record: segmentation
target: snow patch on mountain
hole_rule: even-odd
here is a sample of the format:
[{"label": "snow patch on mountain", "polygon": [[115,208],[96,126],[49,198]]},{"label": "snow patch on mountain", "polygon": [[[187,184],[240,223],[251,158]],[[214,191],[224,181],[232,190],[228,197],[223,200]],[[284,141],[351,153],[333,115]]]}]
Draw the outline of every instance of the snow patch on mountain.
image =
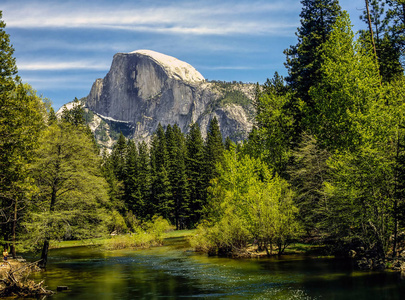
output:
[{"label": "snow patch on mountain", "polygon": [[198,83],[206,80],[194,67],[189,64],[176,58],[157,52],[150,50],[138,50],[130,53],[131,54],[137,54],[147,56],[161,66],[165,70],[169,77],[175,78],[175,79],[191,83]]}]

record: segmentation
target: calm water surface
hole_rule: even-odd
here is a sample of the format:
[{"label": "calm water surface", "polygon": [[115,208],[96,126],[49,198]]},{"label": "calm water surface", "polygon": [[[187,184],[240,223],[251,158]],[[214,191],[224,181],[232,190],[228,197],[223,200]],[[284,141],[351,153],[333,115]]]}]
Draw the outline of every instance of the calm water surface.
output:
[{"label": "calm water surface", "polygon": [[58,285],[69,285],[69,291],[60,292],[49,298],[53,300],[76,299],[94,299],[98,300],[117,299],[283,299],[405,299],[405,282],[398,273],[388,272],[354,272],[349,262],[342,260],[293,256],[287,256],[280,259],[231,259],[212,257],[188,251],[186,242],[182,238],[168,239],[165,246],[146,250],[135,250],[109,251],[86,247],[51,250],[47,271],[35,275],[35,280],[44,280],[49,289],[55,290]]}]

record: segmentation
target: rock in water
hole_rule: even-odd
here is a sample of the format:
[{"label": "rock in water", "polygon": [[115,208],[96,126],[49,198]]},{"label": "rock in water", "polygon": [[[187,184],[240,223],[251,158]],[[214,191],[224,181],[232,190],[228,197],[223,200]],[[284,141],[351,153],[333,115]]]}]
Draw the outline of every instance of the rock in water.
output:
[{"label": "rock in water", "polygon": [[203,76],[194,68],[190,65],[173,57],[149,50],[139,50],[129,53],[119,53],[114,56],[110,70],[104,79],[97,79],[93,85],[89,94],[85,100],[86,107],[95,114],[93,122],[90,126],[95,133],[100,135],[102,125],[106,126],[103,132],[104,139],[108,140],[104,132],[114,131],[122,131],[127,137],[137,140],[149,140],[160,122],[164,126],[170,124],[177,124],[183,132],[188,132],[189,126],[195,122],[199,123],[204,136],[210,120],[216,115],[223,137],[229,137],[235,141],[239,141],[246,138],[252,127],[252,120],[254,113],[252,102],[254,96],[255,84],[213,82],[206,82]]}]

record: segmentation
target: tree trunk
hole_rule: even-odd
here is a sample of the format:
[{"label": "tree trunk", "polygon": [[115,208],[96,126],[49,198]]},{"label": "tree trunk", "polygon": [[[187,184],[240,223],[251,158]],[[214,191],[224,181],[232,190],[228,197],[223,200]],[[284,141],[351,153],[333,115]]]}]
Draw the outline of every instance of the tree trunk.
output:
[{"label": "tree trunk", "polygon": [[38,264],[40,268],[45,268],[47,263],[48,254],[49,246],[49,241],[47,238],[44,242],[44,243],[41,256],[41,260],[39,264]]},{"label": "tree trunk", "polygon": [[371,18],[369,10],[369,7],[368,0],[365,0],[367,14],[368,20],[369,30],[372,42],[373,48],[374,53],[376,58],[377,58],[376,48],[375,44],[373,31],[372,29]]},{"label": "tree trunk", "polygon": [[15,247],[16,241],[16,234],[17,218],[18,200],[16,197],[15,201],[14,210],[14,214],[12,232],[12,246],[11,244],[10,249],[13,259],[17,258],[16,257],[16,245]]}]

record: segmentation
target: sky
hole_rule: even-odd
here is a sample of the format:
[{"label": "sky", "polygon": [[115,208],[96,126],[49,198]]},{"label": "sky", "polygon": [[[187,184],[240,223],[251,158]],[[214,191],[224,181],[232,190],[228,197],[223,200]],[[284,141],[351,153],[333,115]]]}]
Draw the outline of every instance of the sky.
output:
[{"label": "sky", "polygon": [[[272,77],[275,71],[284,76],[288,74],[284,66],[285,58],[283,50],[297,43],[296,31],[300,24],[300,0],[111,0],[3,0],[0,6],[10,39],[13,46],[19,74],[23,81],[30,84],[40,95],[51,100],[56,110],[76,97],[80,99],[88,95],[94,81],[98,78],[102,78],[108,73],[114,54],[130,52],[141,49],[153,50],[175,57],[192,65],[208,80],[240,81],[244,82],[261,83]],[[358,18],[364,6],[364,1],[340,0],[341,7],[349,12],[355,31],[366,27]]]}]

